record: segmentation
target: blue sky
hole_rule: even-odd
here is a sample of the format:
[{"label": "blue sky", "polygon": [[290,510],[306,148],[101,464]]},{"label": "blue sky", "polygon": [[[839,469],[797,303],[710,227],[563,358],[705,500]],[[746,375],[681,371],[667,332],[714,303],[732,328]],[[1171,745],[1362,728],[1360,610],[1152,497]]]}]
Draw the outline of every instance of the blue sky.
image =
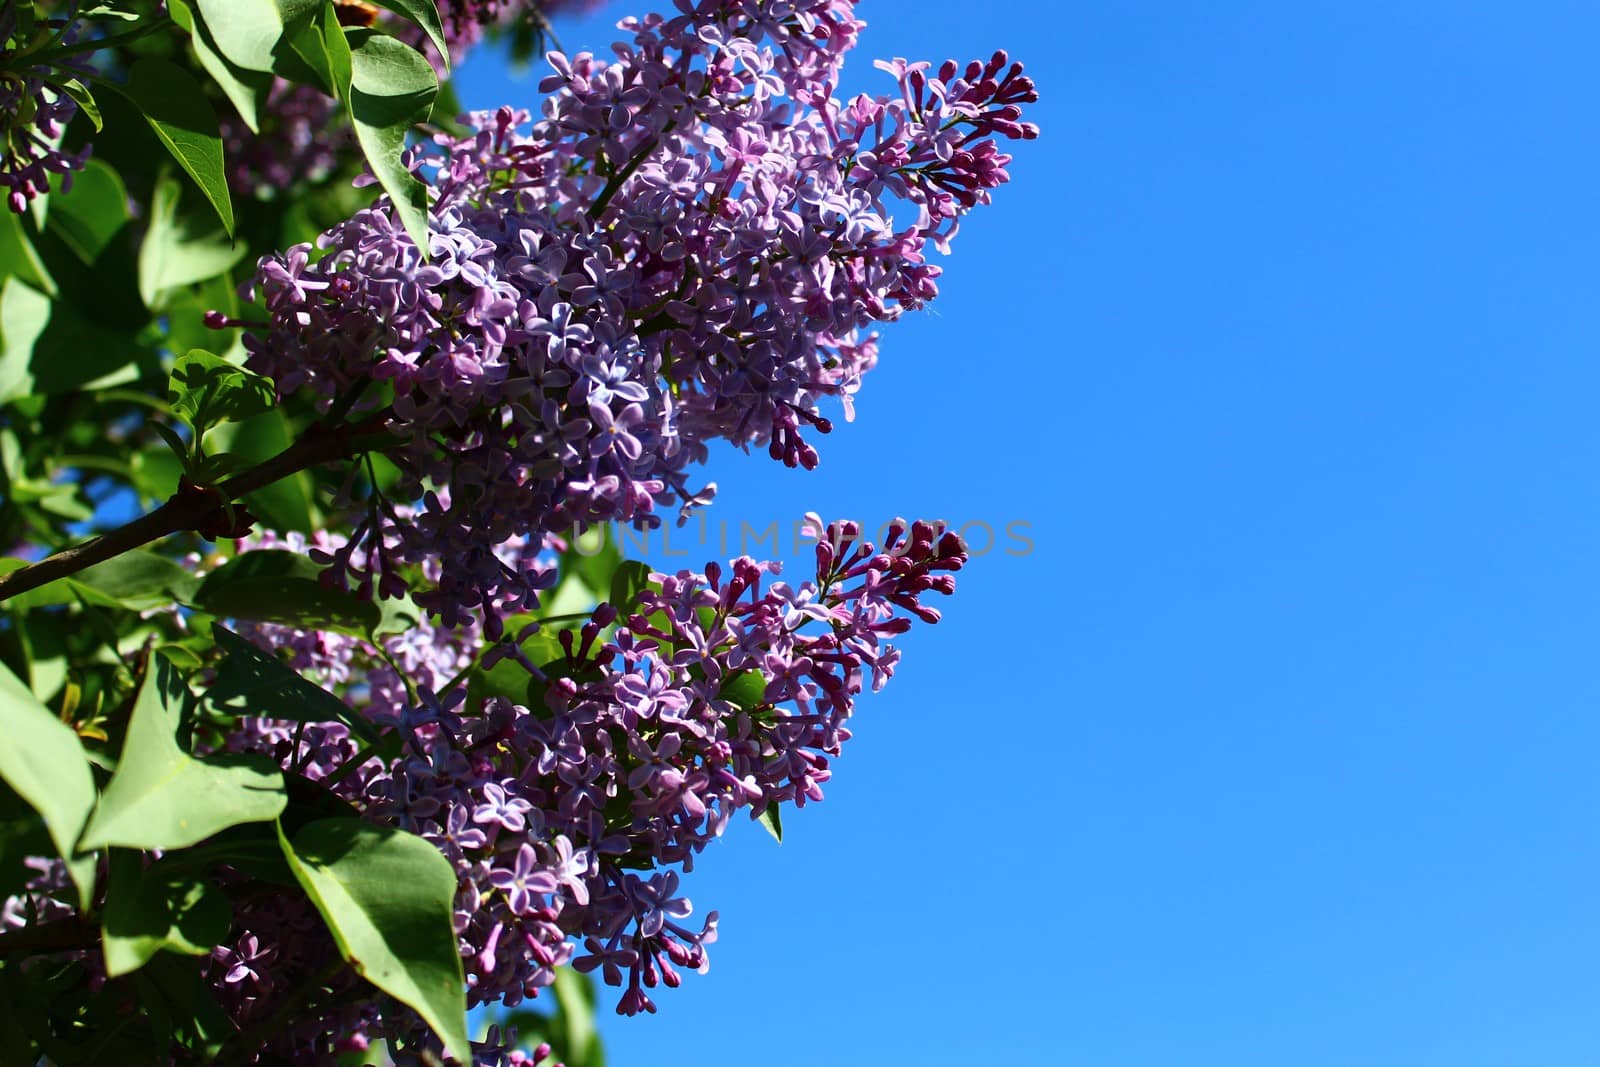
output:
[{"label": "blue sky", "polygon": [[[723,914],[711,972],[663,995],[656,1018],[602,1021],[614,1064],[884,1065],[1505,1066],[1600,1064],[1600,721],[1597,460],[1600,123],[1593,59],[1600,9],[1581,4],[1090,4],[877,0],[848,88],[886,87],[872,57],[971,58],[1001,45],[1026,62],[1041,86],[1042,140],[1018,148],[1013,184],[962,230],[936,309],[890,328],[854,424],[839,423],[814,474],[787,472],[763,457],[723,457],[715,520],[766,522],[812,510],[879,521],[897,512],[1030,528],[1033,552],[975,559],[941,625],[911,635],[901,676],[862,709],[826,802],[788,817],[783,846],[741,824],[687,882],[697,905]],[[462,69],[465,99],[536,105],[535,83],[483,54]],[[557,24],[568,50],[602,49],[633,4],[608,4],[599,16]]]}]

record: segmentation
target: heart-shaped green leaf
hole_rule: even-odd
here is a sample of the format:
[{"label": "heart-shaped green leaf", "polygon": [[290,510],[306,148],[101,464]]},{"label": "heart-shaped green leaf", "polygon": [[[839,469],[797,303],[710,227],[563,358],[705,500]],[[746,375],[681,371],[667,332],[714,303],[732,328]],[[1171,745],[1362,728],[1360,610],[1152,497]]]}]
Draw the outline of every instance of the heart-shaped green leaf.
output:
[{"label": "heart-shaped green leaf", "polygon": [[187,955],[204,955],[227,936],[233,915],[226,896],[214,885],[176,868],[169,860],[160,860],[146,870],[138,853],[114,848],[111,853],[103,927],[103,952],[108,976],[115,977],[137,970],[163,949]]},{"label": "heart-shaped green leaf", "polygon": [[209,200],[229,235],[233,234],[234,216],[223,164],[223,149],[217,118],[201,85],[183,68],[162,60],[146,58],[133,63],[124,91],[141,111],[159,139]]},{"label": "heart-shaped green leaf", "polygon": [[352,82],[348,106],[357,137],[373,173],[390,197],[398,216],[424,256],[429,254],[427,186],[404,166],[401,158],[410,129],[429,118],[438,89],[437,75],[424,57],[395,38],[365,30],[350,32]]},{"label": "heart-shaped green leaf", "polygon": [[285,808],[286,796],[282,771],[260,756],[215,756],[197,760],[181,749],[175,738],[187,689],[176,671],[164,657],[152,656],[135,701],[117,769],[105,790],[80,844],[85,848],[116,846],[140,849],[177,849],[192,845],[231,825],[275,819]]},{"label": "heart-shaped green leaf", "polygon": [[285,858],[330,929],[344,958],[370,982],[418,1012],[444,1044],[446,1054],[466,1063],[472,1059],[466,1027],[465,982],[452,919],[457,880],[453,866],[432,844],[414,835],[348,817],[309,822],[290,838],[279,832]]}]

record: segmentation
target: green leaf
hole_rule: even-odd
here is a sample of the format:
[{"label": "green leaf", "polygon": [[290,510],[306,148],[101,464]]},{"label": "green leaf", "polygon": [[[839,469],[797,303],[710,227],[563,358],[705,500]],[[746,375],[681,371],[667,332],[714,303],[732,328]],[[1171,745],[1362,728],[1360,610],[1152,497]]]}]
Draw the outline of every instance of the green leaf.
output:
[{"label": "green leaf", "polygon": [[292,625],[305,629],[331,630],[364,637],[382,623],[382,608],[376,603],[321,583],[322,568],[306,556],[283,550],[259,550],[243,553],[206,577],[194,597],[194,603],[215,616]]},{"label": "green leaf", "polygon": [[415,23],[423,29],[444,63],[445,71],[449,72],[450,57],[439,12],[434,0],[373,0],[377,5],[395,12]]},{"label": "green leaf", "polygon": [[98,606],[141,612],[188,600],[199,587],[199,580],[188,570],[171,559],[143,550],[134,550],[86,569],[71,577],[57,580],[8,600],[7,607],[15,611],[27,611],[39,607],[83,601]]},{"label": "green leaf", "polygon": [[198,960],[157,955],[135,977],[141,983],[147,1011],[153,1007],[151,994],[158,998],[175,1023],[191,1051],[197,1054],[203,1062],[212,1062],[230,1037],[237,1033],[237,1029],[215,1000],[211,986],[203,977]]},{"label": "green leaf", "polygon": [[144,57],[133,64],[124,91],[140,110],[158,137],[209,200],[229,235],[233,233],[234,219],[224,168],[223,150],[217,118],[200,84],[184,69],[163,60]]},{"label": "green leaf", "polygon": [[402,223],[424,256],[429,253],[427,192],[424,184],[401,163],[407,134],[415,124],[428,120],[438,89],[437,77],[424,56],[394,38],[362,29],[347,34],[351,45],[352,81],[348,107],[360,145],[376,178],[387,192]]},{"label": "green leaf", "polygon": [[162,657],[151,657],[134,705],[119,762],[84,835],[83,848],[96,848],[111,845],[142,849],[187,847],[225,828],[242,823],[273,820],[284,810],[286,795],[282,772],[267,759],[256,756],[215,756],[197,760],[181,750],[175,739],[187,690],[173,667]]},{"label": "green leaf", "polygon": [[68,579],[91,603],[135,611],[147,611],[186,599],[198,588],[199,581],[189,570],[171,559],[143,550],[134,550],[91,567]]},{"label": "green leaf", "polygon": [[215,680],[205,693],[206,702],[221,713],[238,716],[253,716],[301,722],[339,722],[348,726],[352,733],[387,756],[397,755],[398,738],[381,736],[372,724],[340,699],[320,687],[252,643],[218,623],[211,631],[224,657],[217,669]]},{"label": "green leaf", "polygon": [[769,803],[755,818],[774,838],[781,845],[783,837],[780,806],[776,803]]},{"label": "green leaf", "polygon": [[233,64],[222,55],[208,27],[196,17],[189,0],[168,0],[168,7],[174,21],[191,36],[191,43],[200,64],[219,86],[252,132],[259,132],[259,109],[270,91],[273,80],[271,73],[246,69]]},{"label": "green leaf", "polygon": [[286,27],[293,27],[312,17],[325,0],[194,0],[200,17],[222,55],[239,67],[258,72],[273,72],[276,57],[282,49],[282,40]]},{"label": "green leaf", "polygon": [[84,83],[76,79],[71,79],[59,84],[61,88],[78,106],[81,111],[88,117],[96,132],[103,130],[103,119],[93,95]]},{"label": "green leaf", "polygon": [[175,412],[199,433],[217,422],[242,420],[271,410],[276,400],[275,388],[269,380],[204,350],[194,349],[177,359],[170,374],[168,399]]},{"label": "green leaf", "polygon": [[30,394],[50,395],[109,386],[138,377],[138,368],[129,365],[141,352],[130,337],[103,329],[83,313],[84,309],[66,298],[57,303],[14,277],[0,285],[0,378],[0,403]]},{"label": "green leaf", "polygon": [[724,679],[720,692],[721,698],[734,704],[746,712],[750,712],[766,703],[765,696],[768,683],[764,675],[756,670],[744,670],[733,673]]},{"label": "green leaf", "polygon": [[[275,73],[292,81],[312,86],[331,96],[341,96],[329,51],[329,43],[324,31],[324,20],[319,16],[287,27],[283,35],[283,47],[278,50]],[[337,20],[331,0],[322,0],[321,15]],[[342,29],[339,36],[343,40]]]},{"label": "green leaf", "polygon": [[182,872],[163,859],[146,869],[138,853],[114,848],[111,854],[103,924],[103,950],[107,974],[113,978],[139,969],[162,949],[188,955],[205,955],[228,935],[233,913],[226,897],[217,887]]},{"label": "green leaf", "polygon": [[164,176],[157,183],[151,198],[148,227],[140,245],[138,265],[140,295],[147,305],[154,307],[163,291],[199,282],[224,274],[250,251],[245,241],[234,242],[221,231],[197,232],[194,219],[179,214],[182,186],[175,178]]},{"label": "green leaf", "polygon": [[640,593],[648,587],[651,568],[645,563],[638,561],[623,561],[611,575],[609,602],[625,615],[636,602]]},{"label": "green leaf", "polygon": [[95,802],[95,788],[91,769],[76,734],[36,699],[27,686],[6,668],[0,669],[0,777],[42,817],[57,852],[67,863],[68,870],[78,890],[79,906],[87,910],[92,896],[95,866],[93,857],[76,857],[75,849]]},{"label": "green leaf", "polygon": [[575,575],[597,597],[612,587],[616,572],[624,562],[620,547],[612,536],[610,524],[603,524],[585,530],[572,539],[570,546],[562,555],[560,562],[560,573],[564,576]]},{"label": "green leaf", "polygon": [[340,23],[335,7],[331,3],[323,9],[322,30],[324,44],[329,60],[329,67],[335,95],[340,101],[348,101],[352,85],[353,73],[353,63],[350,43],[344,26]]},{"label": "green leaf", "polygon": [[38,871],[25,865],[26,858],[51,854],[53,845],[43,819],[4,782],[0,779],[0,898],[21,895],[25,890],[27,882],[38,876]]},{"label": "green leaf", "polygon": [[103,160],[91,159],[81,173],[76,176],[70,192],[55,194],[50,217],[50,228],[87,264],[94,264],[130,220],[128,191],[118,173]]},{"label": "green leaf", "polygon": [[568,1067],[602,1067],[604,1058],[594,1018],[595,992],[591,979],[568,967],[556,968],[553,987],[557,1003],[556,1023],[561,1060]]},{"label": "green leaf", "polygon": [[0,276],[9,277],[14,276],[36,289],[50,296],[56,295],[57,287],[47,268],[39,256],[27,234],[20,217],[9,211],[0,212]]},{"label": "green leaf", "polygon": [[465,1063],[472,1059],[466,1027],[465,983],[452,920],[456,883],[454,867],[434,846],[420,837],[355,819],[325,819],[308,824],[294,834],[292,841],[279,830],[284,856],[330,929],[343,955],[368,981],[418,1012],[444,1044],[446,1053]]}]

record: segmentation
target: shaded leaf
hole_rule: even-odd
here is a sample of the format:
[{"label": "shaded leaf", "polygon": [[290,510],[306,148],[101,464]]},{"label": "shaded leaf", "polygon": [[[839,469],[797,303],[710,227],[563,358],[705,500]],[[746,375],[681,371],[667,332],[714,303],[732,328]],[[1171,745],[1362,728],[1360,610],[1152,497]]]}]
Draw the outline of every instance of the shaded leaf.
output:
[{"label": "shaded leaf", "polygon": [[301,722],[341,722],[363,741],[388,757],[397,754],[398,739],[380,736],[373,725],[344,702],[244,638],[220,625],[213,625],[212,633],[224,657],[217,669],[215,681],[206,691],[205,698],[216,710],[235,716],[253,716]]},{"label": "shaded leaf", "polygon": [[270,91],[273,79],[270,73],[239,67],[224,57],[204,22],[196,18],[190,0],[168,0],[168,7],[174,22],[191,35],[191,43],[200,64],[219,86],[252,132],[259,132],[259,109]]},{"label": "shaded leaf", "polygon": [[648,587],[651,570],[647,564],[639,561],[624,561],[619,564],[611,576],[609,602],[621,612],[626,614],[637,600],[640,593]]},{"label": "shaded leaf", "polygon": [[154,306],[164,290],[192,284],[224,274],[249,252],[245,242],[234,242],[220,231],[198,232],[193,219],[179,214],[182,185],[173,178],[164,176],[157,184],[151,198],[148,227],[140,245],[138,265],[140,295],[148,306]]},{"label": "shaded leaf", "polygon": [[43,293],[54,297],[57,291],[56,285],[47,268],[39,256],[26,232],[21,217],[8,211],[0,213],[0,276],[14,276]]},{"label": "shaded leaf", "polygon": [[201,583],[191,572],[171,559],[143,550],[134,550],[86,569],[71,577],[60,579],[19,595],[6,602],[11,610],[24,611],[55,604],[69,604],[81,601],[98,606],[141,612],[188,600]]},{"label": "shaded leaf", "polygon": [[[245,496],[245,501],[252,513],[260,517],[262,524],[280,532],[295,531],[310,533],[321,521],[321,514],[315,503],[313,475],[301,470]],[[291,422],[281,409],[273,410],[215,430],[211,439],[214,446],[250,465],[266,461],[290,446],[293,442]]]},{"label": "shaded leaf", "polygon": [[196,430],[201,431],[220,421],[237,421],[260,414],[272,408],[276,399],[275,389],[271,381],[202,349],[193,349],[177,359],[170,374],[168,398],[173,410]]},{"label": "shaded leaf", "polygon": [[87,264],[94,264],[130,219],[128,193],[122,179],[110,165],[100,159],[90,159],[82,172],[76,175],[70,192],[54,194],[49,227]]},{"label": "shaded leaf", "polygon": [[219,888],[182,872],[163,859],[146,869],[138,853],[114,848],[111,853],[103,925],[103,953],[108,976],[115,977],[139,969],[162,949],[187,955],[205,955],[228,935],[233,913],[226,897]]},{"label": "shaded leaf", "polygon": [[309,629],[326,629],[365,637],[383,621],[380,605],[324,583],[319,579],[323,569],[306,556],[283,550],[260,550],[243,553],[208,575],[194,596],[194,604],[219,617],[278,623]]}]

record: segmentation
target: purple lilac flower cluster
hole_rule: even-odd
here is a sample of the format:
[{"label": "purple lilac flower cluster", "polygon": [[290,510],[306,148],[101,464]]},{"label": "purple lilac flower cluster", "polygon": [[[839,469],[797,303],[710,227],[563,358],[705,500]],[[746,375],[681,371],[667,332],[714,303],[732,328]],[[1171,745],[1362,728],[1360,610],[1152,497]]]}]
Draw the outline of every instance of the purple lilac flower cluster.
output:
[{"label": "purple lilac flower cluster", "polygon": [[[697,573],[659,574],[631,606],[601,605],[584,625],[560,633],[558,656],[525,666],[537,699],[521,704],[500,696],[464,704],[460,634],[425,624],[376,648],[358,639],[273,625],[241,626],[241,632],[342,696],[371,722],[404,738],[405,754],[390,764],[370,757],[344,726],[247,719],[226,739],[229,750],[262,752],[331,789],[369,818],[419,834],[437,845],[457,870],[456,925],[472,1003],[516,1005],[553,981],[555,968],[568,963],[625,989],[616,1009],[623,1014],[655,1011],[651,989],[679,985],[682,969],[705,970],[718,915],[694,923],[679,879],[741,809],[752,816],[821,799],[860,691],[881,688],[899,663],[893,640],[917,621],[939,620],[923,594],[951,592],[967,553],[957,537],[927,523],[893,523],[881,548],[865,542],[854,523],[824,524],[810,517],[817,540],[815,579],[792,586],[772,579],[779,566],[744,558]],[[261,1016],[332,951],[305,902],[273,898],[237,913],[231,940],[213,953],[211,979],[221,1003],[243,1024]],[[410,1012],[377,1002],[353,1004],[281,1038],[302,1056],[359,1048],[380,1037],[425,1038]],[[306,548],[304,538],[267,536],[244,547]]]},{"label": "purple lilac flower cluster", "polygon": [[260,129],[252,132],[237,115],[228,114],[220,121],[230,186],[236,195],[272,198],[301,186],[323,181],[338,168],[342,160],[353,158],[357,147],[352,129],[340,116],[339,104],[316,88],[275,79],[260,113]]},{"label": "purple lilac flower cluster", "polygon": [[[11,211],[21,215],[33,199],[48,192],[51,174],[61,175],[61,189],[70,190],[73,172],[84,169],[91,149],[87,145],[71,153],[59,147],[66,125],[78,111],[78,105],[64,87],[67,82],[85,76],[89,70],[82,56],[63,58],[56,62],[34,62],[20,54],[38,44],[34,37],[22,38],[18,8],[15,3],[0,5],[0,92],[0,187],[8,188],[7,201]],[[37,31],[69,45],[77,38],[77,26],[41,23]]]},{"label": "purple lilac flower cluster", "polygon": [[[530,610],[539,588],[497,551],[508,538],[615,520],[650,527],[670,503],[693,508],[712,494],[689,486],[685,467],[704,458],[711,439],[762,447],[789,466],[815,467],[819,457],[807,435],[832,428],[819,405],[825,396],[849,402],[877,357],[876,335],[861,332],[935,297],[939,272],[928,249],[946,250],[962,216],[1008,179],[997,139],[1036,136],[1020,114],[1035,88],[1003,53],[970,65],[882,64],[899,82],[899,95],[835,100],[831,90],[862,26],[849,0],[679,0],[677,16],[624,20],[633,43],[615,45],[613,61],[552,53],[543,118],[525,132],[527,116],[509,109],[470,116],[471,137],[441,140],[417,165],[431,178],[430,254],[426,260],[383,200],[307,244],[263,260],[252,289],[270,312],[269,327],[247,337],[251,368],[273,376],[284,393],[307,387],[331,403],[381,381],[393,391],[390,428],[405,440],[393,454],[422,508],[406,522],[382,512],[359,526],[338,569],[385,592],[400,590],[399,568],[444,556],[455,562],[424,601],[448,625],[485,610],[488,635],[499,637],[497,612]],[[348,552],[367,545],[368,575],[351,571]]]}]

